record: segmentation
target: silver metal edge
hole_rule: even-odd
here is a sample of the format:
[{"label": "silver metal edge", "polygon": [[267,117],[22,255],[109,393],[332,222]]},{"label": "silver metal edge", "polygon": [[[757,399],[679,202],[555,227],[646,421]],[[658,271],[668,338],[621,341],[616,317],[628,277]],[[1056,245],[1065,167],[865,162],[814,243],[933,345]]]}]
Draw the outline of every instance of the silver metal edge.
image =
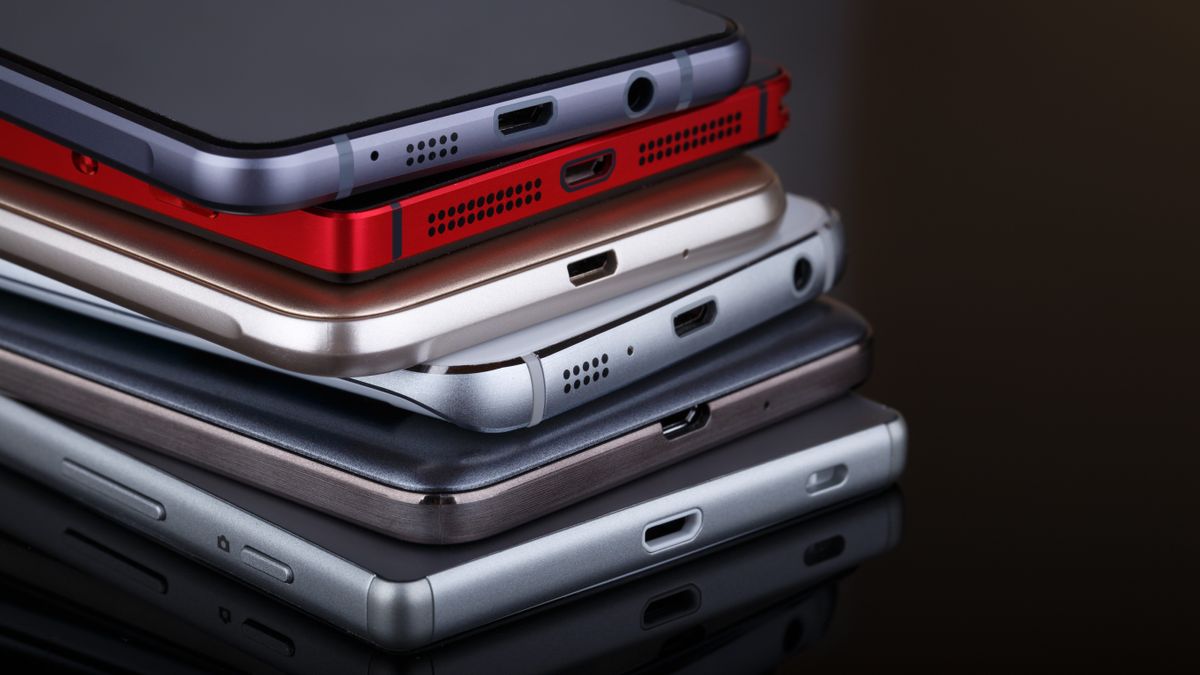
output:
[{"label": "silver metal edge", "polygon": [[[670,494],[428,576],[435,602],[434,640],[440,640],[501,618],[683,558],[795,516],[880,489],[891,483],[892,443],[886,426],[880,425]],[[698,508],[703,513],[700,533],[692,540],[655,553],[647,553],[641,542],[646,523]],[[810,496],[802,485],[814,472],[840,464],[848,466],[846,480],[836,488]]]},{"label": "silver metal edge", "polygon": [[[370,599],[374,574],[183,481],[83,435],[11,399],[0,397],[0,456],[11,467],[184,554],[207,563],[283,601],[303,609],[361,637],[371,637],[368,621],[374,616]],[[151,519],[67,478],[60,469],[66,459],[161,504],[166,514],[162,520]],[[248,545],[279,561],[286,561],[294,576],[288,584],[244,564],[239,552]],[[392,598],[419,601],[419,588],[391,588]],[[419,621],[424,605],[414,604],[407,615],[410,621]],[[421,634],[415,626],[405,636]]]},{"label": "silver metal edge", "polygon": [[[752,250],[777,231],[785,202],[781,185],[775,179],[753,192],[661,224],[461,290],[429,302],[370,316],[335,318],[284,313],[34,221],[13,211],[0,209],[0,247],[4,258],[70,278],[70,284],[92,289],[205,338],[268,358],[279,367],[324,376],[348,376],[377,374],[426,362]],[[612,250],[623,263],[614,274],[582,286],[573,286],[564,270],[571,261]],[[678,253],[686,248],[691,253],[685,258]]]},{"label": "silver metal edge", "polygon": [[[112,163],[203,204],[225,210],[245,212],[272,212],[298,208],[334,199],[348,184],[355,191],[413,178],[612,129],[628,123],[624,91],[631,72],[649,71],[660,87],[642,119],[673,113],[679,103],[683,73],[675,54],[665,54],[661,60],[571,84],[513,95],[502,101],[349,139],[353,161],[346,162],[332,136],[322,145],[302,150],[256,151],[255,155],[203,150],[8,68],[0,68],[0,98],[5,99],[5,115],[77,147],[85,148]],[[701,104],[731,93],[744,83],[749,67],[749,46],[740,34],[733,42],[691,53],[691,105]],[[497,110],[548,97],[556,99],[556,114],[550,124],[505,137],[493,131]],[[407,146],[454,132],[459,136],[455,146],[463,151],[435,161],[409,165]],[[344,166],[352,166],[353,176],[345,176]],[[373,151],[382,161],[370,161]]]}]

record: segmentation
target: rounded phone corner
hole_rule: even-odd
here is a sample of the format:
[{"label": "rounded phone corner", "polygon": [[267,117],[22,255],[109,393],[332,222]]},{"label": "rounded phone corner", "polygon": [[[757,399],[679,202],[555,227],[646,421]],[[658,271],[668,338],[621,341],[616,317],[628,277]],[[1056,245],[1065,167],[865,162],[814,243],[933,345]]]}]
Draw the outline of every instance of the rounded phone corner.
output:
[{"label": "rounded phone corner", "polygon": [[428,580],[424,578],[412,581],[392,581],[376,576],[371,581],[367,592],[366,625],[367,633],[365,637],[378,646],[391,651],[409,651],[429,645],[434,639],[433,593]]},{"label": "rounded phone corner", "polygon": [[884,425],[891,439],[891,458],[889,482],[897,481],[903,473],[907,463],[908,447],[908,430],[906,421],[900,413],[893,411],[895,417]]}]

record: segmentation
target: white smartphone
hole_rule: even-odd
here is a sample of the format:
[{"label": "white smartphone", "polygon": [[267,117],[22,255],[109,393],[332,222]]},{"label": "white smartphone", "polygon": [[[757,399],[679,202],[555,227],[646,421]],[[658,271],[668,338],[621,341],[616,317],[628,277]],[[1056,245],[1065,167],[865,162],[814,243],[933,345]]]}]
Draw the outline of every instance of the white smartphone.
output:
[{"label": "white smartphone", "polygon": [[715,548],[780,522],[888,487],[902,472],[906,455],[906,429],[898,413],[855,396],[850,396],[489,539],[456,546],[417,545],[396,541],[166,457],[57,420],[11,400],[0,397],[0,459],[10,467],[72,497],[177,550],[387,649],[411,649],[434,643],[517,613]]}]

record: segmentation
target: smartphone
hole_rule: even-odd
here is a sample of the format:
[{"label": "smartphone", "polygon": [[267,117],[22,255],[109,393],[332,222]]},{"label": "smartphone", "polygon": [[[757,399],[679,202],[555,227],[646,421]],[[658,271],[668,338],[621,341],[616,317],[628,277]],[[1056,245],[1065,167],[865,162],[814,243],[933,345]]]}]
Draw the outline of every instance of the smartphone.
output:
[{"label": "smartphone", "polygon": [[655,188],[623,195],[370,282],[352,285],[331,285],[11,172],[0,173],[0,257],[274,366],[307,374],[337,376],[371,375],[414,366],[744,253],[770,238],[777,231],[787,202],[777,176],[761,162],[741,155],[662,183]]},{"label": "smartphone", "polygon": [[[461,638],[415,656],[387,653],[313,619],[159,545],[9,471],[0,471],[0,488],[14,507],[0,513],[0,578],[11,579],[13,589],[0,584],[0,607],[20,606],[20,614],[0,611],[0,624],[9,638],[27,636],[31,643],[53,642],[81,630],[97,637],[115,632],[157,640],[190,665],[213,659],[236,671],[257,670],[264,665],[292,673],[420,672],[479,673],[499,662],[520,673],[625,672],[709,658],[732,642],[745,644],[732,652],[744,664],[759,659],[775,660],[819,641],[836,612],[836,584],[858,566],[891,551],[902,539],[903,501],[897,490],[780,526],[740,544]],[[90,653],[94,658],[121,652],[136,640],[118,639]],[[80,609],[104,623],[106,630],[89,631],[74,619]],[[20,602],[21,596],[35,596],[39,602]],[[43,624],[60,626],[58,630],[41,631]]]},{"label": "smartphone", "polygon": [[746,80],[750,52],[738,26],[728,19],[677,2],[634,0],[589,4],[526,0],[499,5],[480,0],[415,3],[349,0],[335,7],[317,0],[270,1],[249,4],[230,0],[165,5],[124,1],[100,6],[82,0],[41,0],[12,5],[0,32],[0,115],[190,201],[218,210],[247,213],[276,213],[342,198],[362,191],[616,128],[714,101],[735,92]]},{"label": "smartphone", "polygon": [[[531,426],[621,388],[664,367],[716,345],[783,312],[810,301],[833,287],[844,258],[843,233],[839,219],[817,204],[790,195],[785,217],[773,236],[749,252],[706,267],[413,368],[378,375],[347,378],[311,377],[326,385],[384,401],[402,409],[431,416],[474,430],[495,433]],[[15,265],[0,261],[0,288],[188,346],[255,363],[252,359]]]},{"label": "smartphone", "polygon": [[0,163],[6,166],[295,269],[334,282],[358,282],[407,266],[637,185],[774,137],[785,127],[789,116],[781,101],[791,81],[777,66],[755,63],[749,82],[733,95],[715,103],[589,137],[502,158],[305,209],[256,216],[218,212],[186,200],[13,123],[0,121]]},{"label": "smartphone", "polygon": [[752,434],[502,534],[476,543],[439,547],[403,543],[332,518],[157,453],[63,423],[9,399],[0,399],[0,456],[6,464],[166,544],[347,631],[391,650],[423,647],[519,613],[723,545],[789,519],[884,489],[902,472],[906,446],[903,422],[896,412],[853,395]]},{"label": "smartphone", "polygon": [[869,369],[869,327],[859,315],[834,301],[822,300],[787,314],[590,404],[528,429],[501,434],[476,433],[351,394],[181,347],[7,294],[0,294],[0,313],[11,318],[0,327],[0,390],[40,407],[402,540],[436,544],[477,541],[842,395],[866,379]]}]

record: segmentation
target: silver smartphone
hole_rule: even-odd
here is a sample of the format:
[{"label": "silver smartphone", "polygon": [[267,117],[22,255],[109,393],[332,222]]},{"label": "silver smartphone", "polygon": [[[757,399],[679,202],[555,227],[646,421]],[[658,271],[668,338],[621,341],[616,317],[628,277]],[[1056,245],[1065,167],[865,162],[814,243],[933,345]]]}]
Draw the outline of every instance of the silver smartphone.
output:
[{"label": "silver smartphone", "polygon": [[776,175],[762,163],[742,155],[681,175],[650,189],[622,195],[374,280],[348,286],[314,279],[37,181],[0,170],[0,257],[256,359],[287,370],[327,376],[375,375],[424,363],[748,252],[774,235],[785,210],[785,195]]},{"label": "silver smartphone", "polygon": [[190,3],[96,3],[74,0],[11,2],[0,32],[0,115],[192,200],[221,210],[249,213],[277,212],[344,197],[367,189],[584,136],[716,100],[735,91],[747,77],[750,51],[736,23],[699,9],[667,0],[569,3],[552,0],[518,0],[501,5],[481,0],[449,0],[433,3],[345,0],[335,6],[316,0],[247,3],[231,0]]},{"label": "silver smartphone", "polygon": [[[832,289],[845,259],[841,221],[816,203],[791,195],[782,224],[770,238],[749,252],[661,283],[412,368],[377,375],[346,378],[299,376],[477,431],[500,432],[537,425],[544,420],[580,406],[711,347]],[[0,260],[0,288],[96,318],[199,349],[269,367],[253,359],[8,262]]]},{"label": "silver smartphone", "polygon": [[[76,639],[86,629],[71,608],[82,607],[118,642],[125,631],[170,646],[183,663],[203,666],[208,658],[236,671],[257,670],[264,665],[292,673],[481,673],[502,662],[508,671],[524,673],[625,672],[677,663],[691,655],[708,655],[733,641],[755,635],[732,663],[777,659],[818,640],[836,613],[836,583],[860,565],[893,549],[902,538],[903,504],[897,489],[777,528],[737,545],[461,638],[416,655],[390,654],[311,618],[225,576],[216,573],[11,472],[0,470],[0,490],[13,508],[0,511],[0,576],[14,581],[16,588],[0,588],[0,629],[10,639],[75,650],[100,642],[90,657],[122,655],[124,669],[137,661],[108,641]],[[38,598],[36,602],[19,602],[22,594]],[[5,612],[14,605],[25,611]]]},{"label": "silver smartphone", "polygon": [[899,476],[906,460],[906,427],[896,412],[853,395],[481,542],[452,546],[422,546],[389,539],[147,450],[63,423],[9,399],[0,399],[0,458],[9,466],[79,500],[176,549],[378,645],[393,649],[410,649],[437,642],[515,614],[722,545],[785,520],[885,488]]}]

